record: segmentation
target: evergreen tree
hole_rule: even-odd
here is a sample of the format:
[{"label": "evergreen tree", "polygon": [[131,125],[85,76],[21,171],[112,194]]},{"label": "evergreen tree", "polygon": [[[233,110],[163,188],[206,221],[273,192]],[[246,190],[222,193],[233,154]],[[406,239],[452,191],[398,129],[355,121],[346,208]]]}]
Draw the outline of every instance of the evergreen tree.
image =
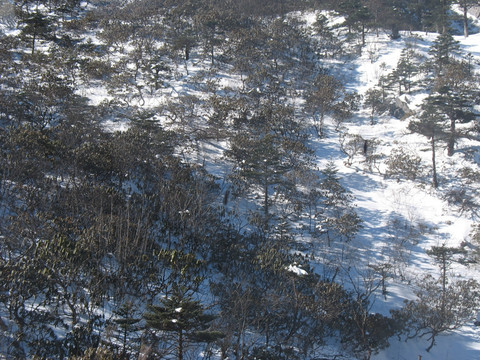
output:
[{"label": "evergreen tree", "polygon": [[411,89],[413,83],[412,79],[418,72],[421,60],[412,47],[407,45],[402,51],[396,67],[390,76],[398,83],[398,91],[399,95],[402,95],[402,86],[404,91],[409,93]]},{"label": "evergreen tree", "polygon": [[378,89],[369,89],[364,96],[364,106],[371,108],[370,116],[370,120],[372,125],[376,124],[374,120],[375,115],[381,113],[386,110],[386,105],[385,100],[382,95],[382,91]]},{"label": "evergreen tree", "polygon": [[141,318],[134,317],[137,310],[132,302],[125,302],[117,309],[113,311],[116,317],[113,321],[117,324],[121,331],[121,337],[122,347],[121,358],[127,358],[127,344],[132,344],[133,340],[128,338],[129,333],[133,332],[137,330],[136,324],[140,322]]},{"label": "evergreen tree", "polygon": [[317,16],[315,23],[314,22],[313,26],[315,33],[318,37],[317,48],[319,53],[321,57],[334,56],[335,52],[339,50],[341,46],[340,41],[336,36],[333,31],[332,27],[328,24],[329,20],[325,15],[321,14]]},{"label": "evergreen tree", "polygon": [[441,74],[444,67],[445,66],[453,61],[454,57],[459,51],[459,42],[455,40],[449,31],[445,31],[438,35],[438,36],[433,43],[429,52],[433,58],[433,62],[435,73],[437,76]]},{"label": "evergreen tree", "polygon": [[323,129],[325,116],[334,112],[335,109],[345,94],[344,88],[338,79],[322,70],[322,72],[317,75],[313,83],[313,87],[306,95],[306,109],[313,115],[314,121],[314,126],[318,135],[319,136],[323,136]]},{"label": "evergreen tree", "polygon": [[[460,248],[448,247],[446,247],[444,243],[442,246],[435,246],[425,252],[433,258],[435,262],[439,265],[441,272],[440,276],[442,287],[442,291],[443,297],[442,303],[446,302],[445,296],[446,296],[447,275],[447,271],[451,264],[454,260],[454,256],[459,254],[464,255],[466,250]],[[442,308],[442,314],[444,311],[443,306]]]},{"label": "evergreen tree", "polygon": [[174,346],[176,350],[176,354],[177,360],[183,360],[186,349],[188,344],[202,342],[210,343],[222,337],[221,333],[212,329],[211,324],[216,316],[206,313],[204,308],[199,301],[195,300],[188,296],[177,293],[165,298],[161,299],[161,305],[152,305],[148,307],[149,311],[144,314],[147,327],[158,330],[175,334]]},{"label": "evergreen tree", "polygon": [[353,204],[353,196],[341,185],[337,170],[331,161],[322,172],[322,177],[319,183],[317,192],[315,191],[319,197],[319,204],[315,215],[317,232],[318,230],[327,237],[328,246],[330,246],[332,240],[338,240],[347,242],[354,238],[356,234],[361,227],[361,220],[355,212]]},{"label": "evergreen tree", "polygon": [[435,81],[433,97],[434,104],[445,114],[449,121],[448,138],[447,142],[448,156],[454,155],[456,141],[460,138],[469,136],[467,132],[462,132],[457,129],[457,123],[469,123],[477,118],[478,113],[475,109],[476,98],[478,93],[477,84],[466,63],[457,61],[452,61],[443,67],[442,76],[438,76]]},{"label": "evergreen tree", "polygon": [[227,156],[234,161],[234,167],[231,177],[240,192],[259,194],[263,204],[263,217],[257,225],[266,228],[273,215],[271,207],[274,203],[272,198],[280,196],[287,203],[295,202],[296,175],[306,169],[309,163],[311,151],[305,144],[306,137],[303,131],[302,126],[294,117],[293,108],[270,102],[261,106],[261,109],[241,120],[246,126],[245,130],[235,135],[231,140],[231,149],[226,152]]},{"label": "evergreen tree", "polygon": [[436,32],[440,32],[443,34],[448,32],[448,22],[449,18],[448,13],[449,12],[452,0],[440,0],[440,7],[439,5],[437,9],[438,27],[438,31]]},{"label": "evergreen tree", "polygon": [[464,35],[466,37],[470,36],[469,35],[468,22],[468,12],[470,8],[480,5],[478,0],[455,0],[455,4],[456,2],[462,8],[463,14]]},{"label": "evergreen tree", "polygon": [[24,15],[22,22],[25,25],[22,29],[22,35],[31,37],[31,52],[33,56],[35,50],[35,46],[37,38],[47,38],[52,30],[51,25],[51,20],[46,16],[38,10],[30,14],[28,13]]},{"label": "evergreen tree", "polygon": [[280,139],[271,134],[267,134],[259,137],[254,137],[242,134],[237,136],[233,139],[229,155],[235,159],[237,166],[234,175],[238,180],[247,182],[247,184],[253,184],[259,187],[263,198],[263,211],[266,225],[270,216],[270,208],[271,202],[270,198],[272,189],[278,189],[280,187],[289,187],[293,186],[285,175],[292,168],[285,162],[286,156]]},{"label": "evergreen tree", "polygon": [[348,1],[342,1],[339,5],[340,12],[345,15],[345,24],[348,28],[349,33],[354,29],[359,29],[361,36],[361,45],[364,46],[365,44],[365,35],[367,26],[369,25],[372,19],[372,16],[368,8],[363,4],[361,0],[352,0]]},{"label": "evergreen tree", "polygon": [[438,188],[439,182],[438,184],[436,156],[437,142],[445,140],[447,137],[445,130],[446,119],[444,115],[435,103],[435,98],[431,96],[426,99],[426,100],[422,107],[423,112],[422,113],[419,120],[410,122],[409,129],[414,132],[420,133],[430,139],[432,155],[432,184],[434,188]]}]

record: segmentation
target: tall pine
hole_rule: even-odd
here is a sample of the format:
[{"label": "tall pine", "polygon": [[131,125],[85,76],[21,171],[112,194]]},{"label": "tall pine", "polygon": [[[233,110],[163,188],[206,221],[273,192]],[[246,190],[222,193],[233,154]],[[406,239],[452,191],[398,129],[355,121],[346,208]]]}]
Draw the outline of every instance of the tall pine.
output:
[{"label": "tall pine", "polygon": [[174,347],[176,350],[176,356],[178,360],[183,360],[187,344],[202,342],[212,342],[222,337],[221,332],[212,329],[211,324],[216,317],[211,314],[207,314],[199,301],[193,300],[191,296],[183,296],[180,294],[176,294],[169,297],[163,298],[160,305],[152,305],[148,307],[148,312],[144,314],[147,327],[173,334],[175,338],[174,341]]}]

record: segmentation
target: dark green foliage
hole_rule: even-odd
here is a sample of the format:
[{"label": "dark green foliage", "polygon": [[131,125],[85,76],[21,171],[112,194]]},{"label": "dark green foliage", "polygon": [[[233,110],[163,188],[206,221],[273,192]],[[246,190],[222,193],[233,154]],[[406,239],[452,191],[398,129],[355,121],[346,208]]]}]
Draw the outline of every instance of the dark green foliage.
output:
[{"label": "dark green foliage", "polygon": [[239,132],[231,138],[231,149],[225,154],[234,161],[235,167],[231,176],[238,192],[251,193],[258,192],[262,200],[263,210],[263,218],[257,220],[257,225],[266,230],[272,219],[272,211],[275,204],[272,199],[280,197],[286,202],[291,204],[295,201],[296,189],[295,178],[308,168],[311,153],[306,144],[307,138],[301,123],[295,118],[293,108],[276,102],[269,101],[251,114],[247,114],[238,121]]},{"label": "dark green foliage", "polygon": [[38,10],[33,13],[29,14],[29,13],[22,15],[22,22],[24,23],[24,27],[22,29],[22,33],[26,36],[31,38],[31,52],[33,56],[35,50],[35,46],[37,38],[42,38],[44,39],[48,37],[52,30],[51,23],[49,19]]},{"label": "dark green foliage", "polygon": [[315,213],[315,219],[316,223],[315,230],[318,236],[326,237],[328,246],[333,242],[348,242],[353,239],[362,226],[360,217],[355,213],[353,202],[353,196],[341,185],[340,180],[337,174],[338,171],[332,163],[329,163],[326,168],[322,170],[322,177],[318,185],[318,189],[313,193],[318,199],[317,209]]},{"label": "dark green foliage", "polygon": [[393,319],[377,313],[367,313],[363,307],[363,304],[353,303],[352,305],[353,309],[348,314],[347,322],[344,329],[345,333],[343,340],[347,347],[352,347],[352,352],[366,360],[370,359],[372,355],[376,354],[381,350],[389,346],[389,339],[398,333],[400,327],[397,320]]},{"label": "dark green foliage", "polygon": [[138,324],[141,320],[141,318],[134,317],[138,311],[132,302],[124,302],[118,309],[114,311],[116,318],[112,321],[117,325],[119,329],[120,338],[122,345],[121,354],[122,358],[127,356],[128,348],[132,348],[132,344],[136,342],[129,334],[136,331],[139,327]]},{"label": "dark green foliage", "polygon": [[149,312],[144,314],[148,326],[155,329],[176,332],[186,332],[189,337],[197,339],[197,336],[202,334],[198,331],[205,329],[214,320],[214,316],[205,314],[203,308],[200,303],[189,298],[185,299],[181,299],[176,296],[171,296],[170,298],[162,299],[162,305],[158,306],[149,306]]},{"label": "dark green foliage", "polygon": [[100,341],[100,329],[103,328],[103,321],[102,317],[97,315],[90,319],[85,323],[83,323],[73,328],[71,332],[67,334],[62,344],[66,349],[67,356],[72,357],[81,355],[91,348],[98,348]]},{"label": "dark green foliage", "polygon": [[480,253],[479,249],[480,239],[480,224],[473,224],[469,236],[471,243],[475,246],[470,250],[474,262],[479,262],[480,260]]},{"label": "dark green foliage", "polygon": [[398,84],[398,95],[402,95],[403,91],[410,93],[411,89],[414,84],[412,79],[418,72],[423,59],[410,47],[407,47],[403,49],[395,69],[391,74],[392,80]]},{"label": "dark green foliage", "polygon": [[[193,358],[202,350],[205,358],[220,350],[222,358],[265,359],[301,359],[317,357],[319,345],[335,336],[350,352],[367,357],[388,345],[388,338],[397,331],[395,320],[371,312],[370,294],[348,292],[336,280],[343,264],[323,270],[333,274],[331,279],[314,273],[306,250],[298,253],[304,233],[296,224],[308,224],[312,236],[334,245],[328,252],[345,248],[362,226],[351,196],[333,164],[318,172],[308,143],[312,116],[319,135],[325,136],[323,120],[331,116],[339,126],[358,110],[360,96],[346,91],[339,78],[323,69],[319,57],[340,59],[343,45],[323,14],[314,25],[315,40],[306,33],[310,28],[290,11],[333,8],[324,1],[267,0],[211,1],[196,0],[80,1],[39,0],[14,2],[20,36],[0,36],[0,199],[0,355],[9,358],[99,359],[182,356],[191,350]],[[441,55],[447,41],[440,41],[431,53],[441,66],[441,76],[432,83],[431,117],[468,123],[475,117],[471,107],[475,94],[459,84],[474,83],[467,67]],[[413,9],[407,1],[369,1],[341,2],[347,26],[365,42],[365,33],[389,13],[385,23],[397,37],[398,30],[418,26],[412,17],[426,14],[426,9]],[[410,90],[415,73],[412,53],[404,53],[395,75],[401,92]],[[374,116],[389,109],[385,92],[372,91],[364,101]],[[232,171],[218,165],[208,159],[210,146],[221,146],[232,165]],[[224,87],[222,77],[228,70],[240,77],[239,87]],[[98,104],[83,96],[107,88],[109,98]],[[407,168],[417,160],[396,153],[395,160]],[[353,157],[365,142],[359,135],[351,141]],[[424,123],[411,127],[437,140]],[[122,125],[122,132],[104,128],[106,123]],[[452,98],[451,107],[438,107],[445,98]],[[327,255],[312,246],[312,257]],[[404,313],[418,315],[412,304]],[[416,178],[402,169],[400,176]],[[113,309],[112,318],[105,317]]]},{"label": "dark green foliage", "polygon": [[369,8],[364,5],[361,0],[355,0],[351,1],[343,1],[339,3],[339,7],[340,11],[345,17],[345,25],[348,27],[349,33],[354,29],[359,28],[361,35],[361,45],[364,46],[365,44],[365,36],[366,28],[369,26],[372,19],[372,15],[370,12]]},{"label": "dark green foliage", "polygon": [[469,36],[469,11],[470,9],[476,7],[474,6],[478,6],[478,1],[474,0],[457,0],[453,2],[461,6],[461,8],[463,12],[463,18],[464,36],[467,37]]},{"label": "dark green foliage", "polygon": [[469,123],[473,121],[478,117],[478,113],[475,109],[475,104],[477,93],[477,81],[471,72],[469,67],[466,63],[455,60],[451,60],[443,66],[442,73],[435,79],[433,98],[433,103],[445,114],[449,121],[449,127],[446,131],[448,134],[447,146],[449,156],[453,156],[455,149],[455,144],[459,138],[469,138],[469,132],[464,130],[460,132],[457,128],[457,123]]},{"label": "dark green foliage", "polygon": [[445,130],[445,124],[446,122],[445,115],[435,103],[435,99],[433,96],[429,96],[424,103],[422,107],[423,111],[418,121],[411,121],[408,126],[411,131],[419,133],[425,136],[430,140],[432,155],[432,184],[434,188],[437,188],[439,184],[438,180],[436,159],[437,143],[447,138],[447,134]]},{"label": "dark green foliage", "polygon": [[215,316],[205,312],[204,308],[199,301],[193,300],[191,297],[182,295],[177,293],[161,300],[161,305],[151,305],[148,312],[144,314],[147,327],[175,334],[176,337],[174,346],[176,354],[178,360],[182,360],[189,342],[212,342],[222,337],[222,333],[211,329],[210,325],[215,318]]},{"label": "dark green foliage", "polygon": [[52,165],[62,147],[52,139],[51,131],[48,130],[36,129],[29,125],[25,125],[15,128],[10,128],[6,131],[2,133],[2,168],[5,176],[15,181],[19,181],[23,183],[38,183],[43,176],[44,169],[51,169]]},{"label": "dark green foliage", "polygon": [[[16,127],[6,127],[2,132],[2,234],[5,238],[0,249],[2,286],[0,290],[1,307],[12,316],[6,321],[9,331],[16,334],[15,342],[2,337],[8,353],[17,356],[70,356],[83,354],[86,348],[97,347],[106,322],[93,315],[112,299],[122,302],[126,295],[150,298],[159,291],[169,291],[177,285],[194,289],[200,276],[198,262],[158,249],[160,244],[172,244],[179,234],[184,248],[199,248],[200,243],[207,254],[208,244],[200,223],[207,221],[218,225],[207,227],[211,235],[219,225],[213,218],[214,210],[202,211],[206,198],[215,188],[201,171],[170,157],[175,136],[148,122],[149,116],[142,116],[127,132],[120,134],[106,134],[87,121],[88,111],[83,109],[68,116],[63,123],[46,128],[38,128],[28,124]],[[66,336],[58,337],[48,326],[60,327]],[[191,210],[188,222],[179,217],[179,211]],[[119,325],[126,331],[132,331],[127,322]],[[128,181],[130,186],[136,183],[135,189],[121,186]],[[46,313],[37,308],[43,307],[53,310]],[[74,112],[76,108],[70,107],[66,113]],[[77,128],[79,133],[72,133],[71,128]],[[30,309],[29,302],[37,305]]]},{"label": "dark green foliage", "polygon": [[[275,250],[264,250],[258,254],[262,262],[253,261],[253,266],[247,263],[245,268],[236,267],[229,278],[213,285],[213,292],[217,297],[221,311],[220,325],[225,336],[220,345],[224,355],[232,354],[237,357],[262,358],[269,359],[273,357],[293,359],[304,358],[314,350],[315,344],[321,344],[332,335],[340,336],[347,349],[357,354],[372,354],[383,348],[388,346],[388,339],[399,331],[396,321],[378,314],[371,314],[368,296],[361,292],[358,298],[352,293],[345,291],[341,285],[328,281],[323,281],[316,275],[307,272],[303,275],[297,275],[290,271],[293,259]],[[244,336],[249,333],[260,333],[261,338]],[[304,268],[297,258],[297,268]],[[248,256],[243,256],[243,262],[249,261]]]},{"label": "dark green foliage", "polygon": [[[443,141],[447,143],[448,155],[451,156],[455,153],[455,145],[458,139],[462,138],[469,137],[469,132],[464,130],[460,132],[457,128],[457,123],[467,123],[477,118],[478,115],[473,105],[476,92],[475,86],[476,82],[472,77],[469,68],[466,63],[455,60],[450,57],[453,50],[449,48],[444,51],[440,51],[440,45],[437,45],[435,55],[435,63],[437,67],[437,72],[433,89],[429,96],[424,102],[422,106],[423,111],[420,117],[419,121],[412,121],[409,126],[411,130],[422,134],[428,137],[431,142],[432,151],[433,183],[434,187],[438,186],[435,155],[437,141]],[[448,38],[445,34],[441,36]]]},{"label": "dark green foliage", "polygon": [[391,0],[383,1],[372,0],[366,2],[373,16],[373,24],[377,29],[380,28],[388,29],[392,32],[390,36],[392,40],[400,39],[400,30],[405,30],[409,28],[418,28],[418,19],[414,13],[414,4],[407,0]]},{"label": "dark green foliage", "polygon": [[374,125],[376,121],[375,120],[375,115],[380,114],[386,111],[388,107],[388,103],[383,95],[382,91],[378,89],[369,89],[364,96],[364,106],[371,108],[370,118],[371,124]]},{"label": "dark green foliage", "polygon": [[458,54],[459,48],[459,43],[453,37],[450,32],[444,32],[439,35],[434,42],[430,50],[430,54],[434,57],[433,58],[435,69],[437,74],[440,74],[445,66],[449,64],[454,60],[454,55]]},{"label": "dark green foliage", "polygon": [[231,153],[235,160],[239,164],[238,175],[238,179],[246,181],[245,186],[249,187],[252,184],[258,185],[263,195],[263,208],[265,223],[268,223],[268,219],[270,215],[270,195],[271,187],[275,188],[279,187],[286,188],[293,186],[285,175],[291,168],[285,163],[286,155],[282,148],[281,140],[268,134],[262,138],[250,139],[248,136],[240,135],[233,139]]},{"label": "dark green foliage", "polygon": [[345,94],[345,90],[339,80],[324,71],[322,71],[314,80],[312,88],[306,95],[306,109],[313,115],[314,121],[314,126],[318,135],[323,136],[324,119],[326,115],[332,115],[341,102]]},{"label": "dark green foliage", "polygon": [[328,19],[324,14],[319,14],[313,26],[315,31],[318,38],[318,42],[317,47],[319,56],[324,57],[335,56],[335,54],[342,51],[341,46],[341,42],[339,38],[335,34],[332,28],[328,23]]},{"label": "dark green foliage", "polygon": [[339,131],[342,124],[350,118],[352,117],[355,112],[359,110],[361,100],[361,96],[354,92],[345,93],[343,99],[334,106],[333,111],[333,117],[335,121],[336,125],[335,131]]}]

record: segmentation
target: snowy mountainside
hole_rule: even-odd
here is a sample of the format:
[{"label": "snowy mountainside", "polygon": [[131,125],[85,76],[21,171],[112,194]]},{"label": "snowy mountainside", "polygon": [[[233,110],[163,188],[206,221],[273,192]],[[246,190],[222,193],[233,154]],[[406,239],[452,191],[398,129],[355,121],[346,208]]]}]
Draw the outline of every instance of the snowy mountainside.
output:
[{"label": "snowy mountainside", "polygon": [[[337,159],[336,164],[341,170],[343,180],[355,196],[358,212],[364,221],[364,226],[352,246],[366,256],[367,261],[392,263],[396,261],[394,238],[388,228],[392,219],[400,218],[411,224],[424,227],[427,231],[409,251],[410,263],[402,270],[407,278],[414,279],[429,271],[436,271],[436,267],[424,252],[431,247],[444,245],[456,247],[468,241],[472,226],[478,219],[476,214],[465,213],[445,201],[444,194],[450,185],[455,183],[462,168],[478,169],[478,141],[462,140],[459,145],[460,151],[452,157],[447,157],[446,149],[440,148],[438,163],[443,181],[439,189],[432,189],[428,182],[421,185],[416,181],[387,179],[380,174],[373,174],[365,169],[364,159],[361,155],[349,166],[344,166],[344,158]],[[356,61],[355,74],[350,86],[361,93],[378,84],[380,77],[395,68],[403,48],[413,43],[416,50],[428,59],[428,50],[438,34],[412,33],[403,33],[401,39],[393,41],[385,35],[378,37],[372,34],[368,38],[366,48],[361,57]],[[388,116],[380,116],[374,125],[370,124],[369,114],[364,111],[345,125],[349,134],[358,134],[364,139],[377,139],[381,142],[375,151],[387,154],[401,147],[422,158],[422,163],[429,167],[431,154],[425,138],[408,130],[409,118],[399,119]],[[374,358],[379,359],[414,359],[420,356],[424,359],[480,359],[480,329],[472,322],[450,335],[442,336],[430,353],[424,350],[425,343],[420,339],[404,342],[392,340],[392,345]],[[411,292],[400,284],[392,283],[387,297],[377,296],[375,308],[382,312],[394,306],[402,306],[402,300],[412,296]],[[465,38],[457,35],[462,51],[473,55],[475,64],[480,64],[480,33]],[[415,116],[420,110],[420,105],[427,95],[420,90],[401,96]],[[478,278],[478,268],[459,265],[453,270],[457,276]],[[328,154],[323,154],[318,158],[326,158]],[[378,164],[380,171],[385,164]]]},{"label": "snowy mountainside", "polygon": [[[420,279],[423,274],[436,272],[438,268],[425,252],[433,246],[457,247],[468,241],[473,226],[478,220],[477,216],[467,211],[463,212],[445,200],[445,193],[450,185],[455,183],[461,169],[467,168],[478,169],[478,148],[480,141],[460,139],[458,146],[459,151],[449,158],[441,145],[438,154],[438,171],[442,179],[439,189],[433,189],[428,175],[431,161],[428,139],[412,132],[408,128],[409,119],[420,112],[420,107],[427,95],[424,91],[416,89],[399,97],[412,111],[409,117],[399,119],[387,114],[375,115],[375,124],[371,123],[369,109],[362,108],[338,130],[332,119],[328,119],[325,138],[310,140],[317,160],[316,165],[321,169],[333,161],[345,187],[354,195],[356,210],[363,222],[363,227],[346,249],[337,249],[345,272],[349,267],[348,262],[355,268],[352,273],[365,274],[372,264],[396,264],[401,277],[408,283]],[[335,75],[347,80],[346,87],[362,95],[378,84],[381,77],[389,74],[394,70],[404,48],[411,46],[425,59],[430,57],[428,52],[438,33],[404,32],[399,40],[391,40],[388,34],[369,34],[361,56],[352,63],[339,64],[332,62]],[[439,336],[435,347],[429,352],[424,351],[428,343],[422,339],[403,341],[391,340],[391,346],[371,359],[415,359],[421,356],[423,360],[438,359],[480,359],[480,330],[472,322],[451,334]],[[403,179],[390,179],[385,176],[387,156],[400,147],[409,154],[421,158],[424,175],[422,181]],[[373,297],[373,310],[388,315],[391,308],[401,308],[404,300],[414,298],[411,287],[389,278],[386,297],[376,293]],[[228,144],[207,142],[201,146],[205,153],[197,153],[193,159],[202,162],[213,174],[225,179],[227,171],[222,163],[222,152],[228,148]],[[342,133],[349,137],[357,135],[375,145],[374,151],[380,158],[372,165],[367,163],[364,155],[358,151],[351,160],[342,152],[340,144]],[[473,54],[473,63],[480,64],[480,33],[465,38],[456,36],[463,52]],[[453,270],[458,277],[478,278],[478,270],[475,265],[468,267],[459,265]],[[321,270],[325,251],[336,251],[312,244],[315,257],[312,266]],[[404,232],[408,226],[412,239],[399,239],[395,232]],[[235,86],[236,80],[227,73],[220,81]],[[403,251],[395,241],[412,241]],[[304,15],[307,24],[312,22],[313,14]],[[352,285],[352,279],[344,279],[347,287]],[[301,241],[310,242],[308,237]]]},{"label": "snowy mountainside", "polygon": [[[84,22],[69,24],[69,29],[37,38],[5,24],[3,32],[20,42],[0,56],[13,59],[0,86],[7,105],[0,112],[5,123],[0,136],[5,142],[2,160],[10,167],[2,172],[0,209],[7,226],[2,227],[1,270],[12,286],[1,289],[0,317],[2,334],[0,345],[9,343],[8,356],[16,357],[36,346],[44,356],[55,347],[62,356],[86,354],[82,346],[104,346],[117,354],[142,355],[145,339],[174,358],[174,349],[182,348],[170,331],[183,335],[195,328],[175,329],[176,317],[168,318],[167,325],[156,323],[149,328],[142,317],[151,304],[165,304],[173,298],[173,317],[187,304],[217,312],[225,339],[207,331],[208,315],[199,333],[189,333],[190,358],[266,358],[316,358],[393,360],[480,359],[480,327],[469,316],[480,304],[471,305],[451,327],[413,335],[416,315],[434,318],[447,310],[427,301],[430,294],[464,285],[463,292],[453,293],[459,303],[470,295],[469,288],[479,277],[480,142],[478,138],[478,93],[471,113],[466,100],[459,103],[468,120],[456,123],[453,154],[445,130],[436,141],[432,123],[445,115],[436,112],[445,84],[435,77],[432,49],[440,36],[435,33],[402,31],[395,41],[384,30],[366,31],[364,39],[343,25],[345,18],[328,11],[293,12],[284,17],[273,17],[244,23],[218,24],[211,14],[178,22],[174,11],[145,17],[132,1],[110,19],[95,11],[103,2],[81,3],[81,10],[93,10]],[[455,36],[460,48],[454,53],[460,68],[473,74],[471,82],[477,84],[480,71],[480,32],[467,37]],[[40,286],[17,290],[17,271],[25,278],[37,273]],[[23,326],[39,312],[40,326],[24,337]],[[59,53],[71,56],[70,68],[55,68],[54,61]],[[55,42],[71,35],[76,46],[63,48]],[[16,66],[24,59],[27,68],[16,81]],[[68,89],[61,95],[80,107],[58,101],[57,90]],[[36,14],[40,19],[51,10],[36,4]],[[197,345],[202,331],[214,340]],[[75,31],[84,26],[83,37],[74,39]],[[451,256],[441,265],[443,249]],[[10,105],[16,102],[17,85],[20,110]],[[191,36],[192,22],[200,35]],[[462,86],[455,82],[452,98]],[[47,204],[41,211],[34,207],[43,201]],[[32,243],[21,251],[15,245]],[[87,282],[100,274],[101,282]]]},{"label": "snowy mountainside", "polygon": [[[385,159],[394,149],[403,148],[411,155],[420,156],[426,174],[430,166],[429,144],[427,139],[408,130],[409,118],[398,119],[387,114],[375,115],[375,124],[371,124],[369,110],[362,108],[338,130],[332,119],[326,119],[326,134],[324,138],[311,140],[317,161],[316,166],[321,169],[333,160],[343,185],[354,195],[356,210],[363,222],[363,227],[346,249],[337,249],[343,263],[343,272],[350,272],[348,262],[355,267],[351,274],[367,272],[370,265],[378,263],[400,264],[398,270],[407,282],[418,279],[421,274],[436,271],[437,267],[424,252],[432,246],[458,246],[468,238],[472,226],[478,219],[468,213],[462,214],[443,199],[443,192],[447,186],[455,181],[457,172],[464,167],[478,168],[478,142],[462,140],[457,148],[474,151],[474,160],[466,152],[459,151],[452,157],[446,157],[446,151],[439,151],[438,166],[443,185],[437,190],[432,189],[428,175],[424,176],[423,182],[401,179],[387,179],[384,175],[386,170]],[[344,63],[332,62],[332,73],[348,82],[344,86],[362,95],[377,85],[381,77],[389,74],[395,68],[404,48],[411,45],[422,57],[429,58],[428,51],[436,37],[436,33],[404,32],[401,39],[393,40],[385,33],[367,35],[367,41],[361,56],[354,61]],[[389,348],[372,357],[374,359],[416,359],[420,354],[423,360],[438,359],[480,359],[480,330],[471,323],[452,334],[439,336],[436,346],[429,352],[424,351],[427,343],[420,338],[406,342],[393,339]],[[132,102],[148,108],[161,108],[165,99],[192,95],[203,97],[202,92],[189,84],[196,74],[203,74],[205,63],[177,65],[175,77],[163,91],[161,96],[157,90],[154,96],[145,95],[143,100],[132,98]],[[193,155],[188,151],[181,153],[187,160],[202,163],[210,173],[225,182],[231,166],[224,163],[224,153],[229,147],[229,143],[210,140],[199,144]],[[389,309],[402,307],[403,300],[414,297],[410,288],[389,278],[387,286],[388,296],[373,295],[373,310],[389,315]],[[378,141],[373,151],[381,155],[372,172],[360,151],[349,160],[340,147],[342,133],[348,137],[357,135],[372,143]],[[458,36],[463,52],[472,54],[474,63],[480,63],[480,33],[465,38]],[[420,105],[426,96],[425,92],[415,90],[400,97],[413,112],[413,116],[420,111]],[[221,74],[216,74],[210,79],[222,87],[239,88],[241,79],[227,71]],[[412,242],[406,250],[398,249],[395,232],[405,230],[391,229],[397,227],[411,227],[415,239],[406,239]],[[313,244],[313,254],[318,253],[311,265],[321,269],[325,251],[337,251]],[[80,89],[96,103],[106,100],[99,87],[98,92],[93,89]],[[468,277],[477,277],[477,270],[460,266],[454,271]],[[300,14],[307,24],[312,24],[317,14]],[[125,124],[115,122],[108,125],[112,130],[123,129]],[[352,286],[352,280],[345,278],[346,287]],[[341,19],[335,18],[330,23],[341,23]],[[168,128],[170,123],[166,117],[163,124]],[[302,241],[310,242],[308,237]]]}]

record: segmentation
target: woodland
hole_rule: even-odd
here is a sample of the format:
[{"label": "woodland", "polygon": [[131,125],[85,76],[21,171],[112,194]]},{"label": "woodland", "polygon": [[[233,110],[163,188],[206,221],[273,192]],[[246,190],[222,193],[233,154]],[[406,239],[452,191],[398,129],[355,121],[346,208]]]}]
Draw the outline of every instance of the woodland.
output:
[{"label": "woodland", "polygon": [[[434,270],[413,284],[401,273],[409,251],[430,229],[395,218],[388,224],[395,234],[396,261],[374,261],[360,270],[359,254],[353,254],[350,244],[365,225],[354,196],[346,186],[334,162],[325,157],[320,167],[315,145],[337,137],[346,167],[362,157],[367,172],[441,192],[447,203],[476,220],[479,203],[479,166],[462,168],[460,186],[447,188],[444,174],[437,167],[438,151],[445,148],[449,157],[459,153],[461,141],[478,141],[479,80],[474,59],[462,53],[453,35],[472,36],[467,12],[479,4],[472,0],[339,0],[18,0],[0,2],[0,310],[0,359],[262,359],[372,359],[395,338],[406,342],[421,336],[428,352],[435,347],[439,337],[473,321],[480,301],[480,287],[474,277],[451,278],[452,266],[474,266],[480,259],[480,224],[471,228],[470,247],[439,245],[425,250]],[[393,43],[407,32],[437,32],[426,59],[411,46],[403,49],[394,70],[361,95],[349,86],[341,71],[366,51],[366,35],[382,33]],[[376,151],[380,143],[344,132],[344,126],[363,110],[373,126],[384,113],[408,123],[408,131],[425,140],[428,162],[400,147],[386,155]],[[410,288],[413,295],[387,313],[374,311],[374,297],[387,297],[392,278]],[[399,97],[416,92],[426,94],[414,117]],[[304,14],[313,14],[315,20],[307,25]]]}]

